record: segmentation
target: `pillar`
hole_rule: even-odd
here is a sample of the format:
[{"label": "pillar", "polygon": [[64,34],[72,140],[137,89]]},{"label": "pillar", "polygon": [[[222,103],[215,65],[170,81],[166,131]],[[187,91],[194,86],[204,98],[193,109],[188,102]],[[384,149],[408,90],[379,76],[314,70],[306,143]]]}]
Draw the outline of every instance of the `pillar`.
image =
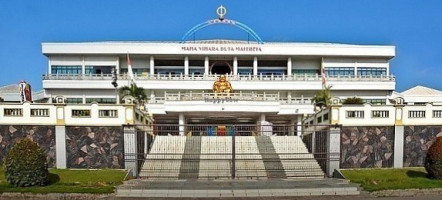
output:
[{"label": "pillar", "polygon": [[149,64],[150,68],[150,74],[153,76],[155,73],[155,68],[154,57],[152,56],[151,55]]},{"label": "pillar", "polygon": [[85,59],[83,55],[82,57],[82,67],[81,65],[82,69],[82,75],[85,75]]},{"label": "pillar", "polygon": [[206,55],[204,63],[205,75],[208,75],[209,73],[209,57],[207,56]]},{"label": "pillar", "polygon": [[236,56],[235,55],[233,62],[233,75],[238,75],[238,60]]},{"label": "pillar", "polygon": [[124,155],[125,169],[131,172],[131,175],[135,177],[138,175],[137,158],[137,139],[136,134],[137,134],[136,130],[134,126],[124,126],[123,134],[124,142]]},{"label": "pillar", "polygon": [[116,74],[119,75],[120,73],[120,67],[119,58],[117,55],[116,60],[116,67],[115,65]]},{"label": "pillar", "polygon": [[289,136],[293,136],[295,135],[295,131],[297,130],[296,124],[297,126],[296,122],[298,122],[294,119],[291,119],[290,122],[290,129]]},{"label": "pillar", "polygon": [[291,76],[292,74],[292,59],[290,56],[287,61],[287,75]]},{"label": "pillar", "polygon": [[330,132],[327,136],[327,145],[328,143],[327,154],[328,159],[327,166],[327,175],[329,176],[333,176],[334,171],[340,167],[340,145],[341,139],[340,141],[341,128],[339,127],[330,127]]},{"label": "pillar", "polygon": [[189,75],[189,59],[187,55],[184,59],[184,75]]},{"label": "pillar", "polygon": [[258,74],[258,60],[256,56],[253,58],[253,75],[257,76]]},{"label": "pillar", "polygon": [[185,117],[184,113],[180,113],[179,116],[179,134],[180,136],[184,136],[185,134]]},{"label": "pillar", "polygon": [[266,117],[265,114],[262,113],[260,116],[259,121],[260,119],[260,122],[266,121]]},{"label": "pillar", "polygon": [[66,169],[66,163],[67,159],[66,154],[66,130],[65,126],[55,126],[55,138],[56,146],[55,144],[56,150],[56,167],[59,169]]},{"label": "pillar", "polygon": [[404,144],[404,126],[402,125],[395,125],[394,130],[395,130],[394,141],[394,160],[393,167],[396,168],[403,168],[403,162]]},{"label": "pillar", "polygon": [[299,115],[298,118],[296,126],[297,130],[297,136],[302,136],[302,115]]}]

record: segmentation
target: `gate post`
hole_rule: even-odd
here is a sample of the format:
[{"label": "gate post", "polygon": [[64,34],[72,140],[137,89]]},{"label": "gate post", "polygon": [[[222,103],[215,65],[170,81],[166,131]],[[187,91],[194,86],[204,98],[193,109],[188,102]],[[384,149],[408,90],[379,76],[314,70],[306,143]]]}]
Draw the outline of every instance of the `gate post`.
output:
[{"label": "gate post", "polygon": [[[236,171],[235,163],[236,151],[235,141],[236,131],[234,131],[234,134],[232,136],[232,160],[231,175],[232,179],[235,179]],[[233,127],[234,129],[236,128],[234,127]]]},{"label": "gate post", "polygon": [[340,145],[341,139],[340,141],[341,133],[341,127],[339,126],[333,126],[335,127],[330,127],[329,132],[327,136],[327,175],[332,177],[335,170],[340,168],[340,149],[341,143]]},{"label": "gate post", "polygon": [[131,171],[132,176],[136,177],[138,175],[137,156],[137,142],[136,131],[134,126],[125,126],[123,127],[124,147],[124,155],[125,169]]}]

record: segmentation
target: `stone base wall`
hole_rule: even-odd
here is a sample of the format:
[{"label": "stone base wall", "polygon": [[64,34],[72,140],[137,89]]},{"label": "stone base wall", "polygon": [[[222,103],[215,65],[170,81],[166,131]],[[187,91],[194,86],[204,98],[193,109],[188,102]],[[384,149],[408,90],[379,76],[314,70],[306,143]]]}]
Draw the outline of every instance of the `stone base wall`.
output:
[{"label": "stone base wall", "polygon": [[97,127],[89,126],[77,127],[67,126],[66,129],[67,168],[117,168],[119,169],[124,168],[124,150],[123,131],[122,127]]},{"label": "stone base wall", "polygon": [[28,138],[37,143],[43,150],[47,155],[47,159],[48,167],[55,167],[56,162],[55,137],[55,126],[46,126],[18,125],[0,125],[0,164],[3,165],[4,159],[7,154],[11,148],[15,145],[17,141],[24,138]]},{"label": "stone base wall", "polygon": [[442,136],[442,126],[404,126],[404,148],[403,167],[412,167],[423,166],[426,155],[428,149],[432,144],[435,140],[436,137]]},{"label": "stone base wall", "polygon": [[370,168],[393,167],[394,135],[394,127],[388,127],[384,126],[380,127],[367,126],[356,127],[343,127],[341,133],[341,159],[340,168]]}]

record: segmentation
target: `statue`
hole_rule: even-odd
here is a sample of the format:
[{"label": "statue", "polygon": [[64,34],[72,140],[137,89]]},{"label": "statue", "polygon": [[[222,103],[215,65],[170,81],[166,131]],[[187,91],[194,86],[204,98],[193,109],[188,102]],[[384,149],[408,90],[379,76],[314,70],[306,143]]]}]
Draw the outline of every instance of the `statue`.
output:
[{"label": "statue", "polygon": [[213,84],[213,92],[216,93],[231,93],[233,92],[233,88],[231,86],[230,82],[227,81],[225,75],[221,75],[217,81]]}]

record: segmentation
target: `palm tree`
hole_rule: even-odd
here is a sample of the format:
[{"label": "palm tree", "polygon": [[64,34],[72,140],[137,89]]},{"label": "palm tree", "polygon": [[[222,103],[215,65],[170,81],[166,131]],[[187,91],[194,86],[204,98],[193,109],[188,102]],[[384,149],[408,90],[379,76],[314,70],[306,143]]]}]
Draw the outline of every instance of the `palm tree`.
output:
[{"label": "palm tree", "polygon": [[120,99],[121,98],[122,98],[128,95],[129,95],[135,98],[139,104],[140,103],[143,102],[147,97],[147,96],[144,89],[145,88],[139,87],[134,83],[133,83],[129,86],[124,86],[119,88]]},{"label": "palm tree", "polygon": [[331,94],[330,93],[331,86],[328,86],[323,89],[317,92],[317,93],[312,99],[312,103],[316,106],[320,107],[321,108],[326,107],[329,105],[330,105]]}]

